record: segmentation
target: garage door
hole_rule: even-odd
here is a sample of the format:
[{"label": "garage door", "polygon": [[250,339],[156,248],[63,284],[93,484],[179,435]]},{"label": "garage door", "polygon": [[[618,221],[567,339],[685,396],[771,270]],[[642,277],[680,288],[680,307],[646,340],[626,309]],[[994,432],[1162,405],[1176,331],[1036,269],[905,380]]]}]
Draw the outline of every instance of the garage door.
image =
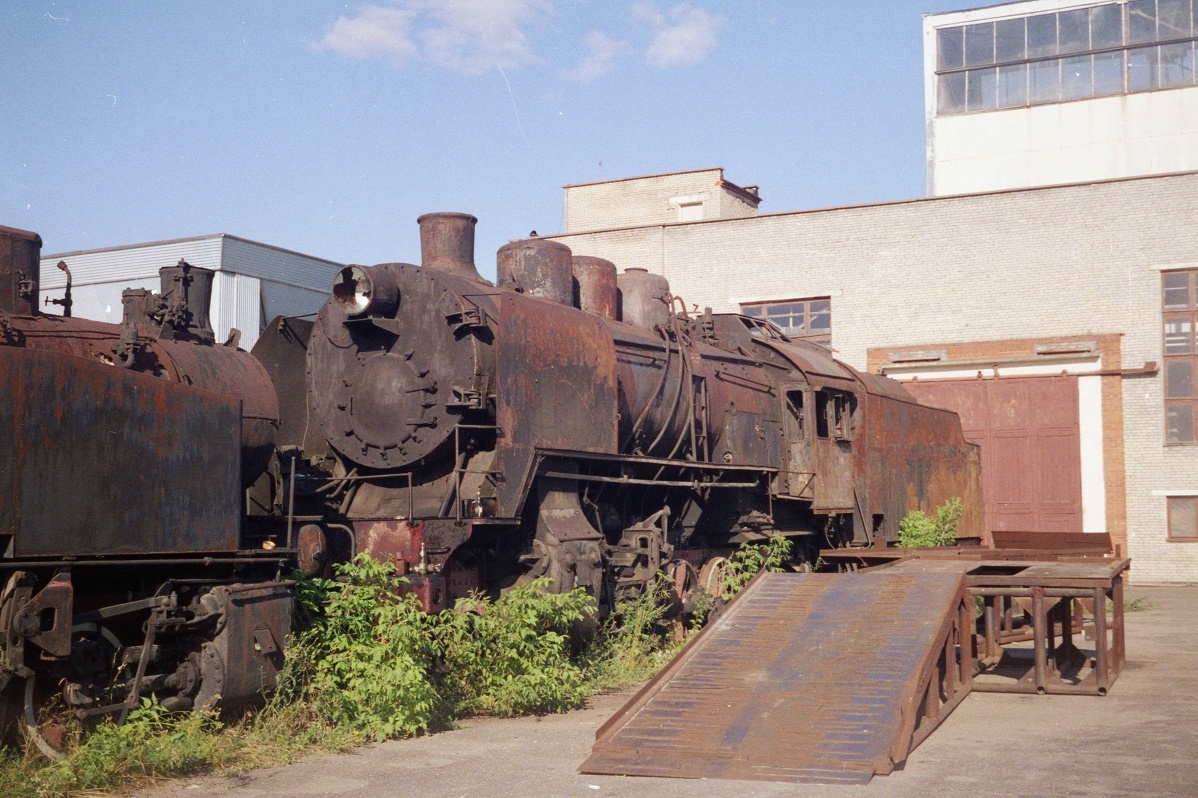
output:
[{"label": "garage door", "polygon": [[984,515],[986,530],[1082,532],[1080,444],[1077,377],[1048,377],[909,382],[903,384],[921,401],[959,413],[966,438],[981,445]]}]

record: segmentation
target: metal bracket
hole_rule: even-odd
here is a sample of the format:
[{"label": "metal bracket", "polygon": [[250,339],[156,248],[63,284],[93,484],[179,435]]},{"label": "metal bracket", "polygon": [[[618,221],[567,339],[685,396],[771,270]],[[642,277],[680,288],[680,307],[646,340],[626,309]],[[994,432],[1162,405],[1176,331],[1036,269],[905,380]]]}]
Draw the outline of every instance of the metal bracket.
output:
[{"label": "metal bracket", "polygon": [[446,319],[453,327],[455,333],[465,330],[477,328],[486,328],[488,324],[488,319],[482,308],[469,302],[469,307],[465,307],[459,312],[446,315]]},{"label": "metal bracket", "polygon": [[17,269],[18,283],[18,292],[21,297],[28,299],[32,299],[35,289],[35,283],[27,274],[23,269]]},{"label": "metal bracket", "polygon": [[482,391],[471,389],[467,389],[452,385],[451,389],[453,400],[446,403],[446,407],[454,408],[475,409],[480,409],[483,405],[483,396]]},{"label": "metal bracket", "polygon": [[73,600],[73,588],[69,572],[58,572],[43,589],[18,609],[12,623],[13,629],[32,643],[56,658],[70,656]]}]

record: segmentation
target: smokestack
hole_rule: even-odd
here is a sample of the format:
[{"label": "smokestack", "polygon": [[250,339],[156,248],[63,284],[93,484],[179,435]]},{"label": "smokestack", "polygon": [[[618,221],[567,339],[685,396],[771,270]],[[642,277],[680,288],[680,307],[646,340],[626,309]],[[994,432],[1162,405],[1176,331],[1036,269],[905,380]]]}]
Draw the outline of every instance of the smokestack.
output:
[{"label": "smokestack", "polygon": [[490,285],[478,272],[474,262],[474,240],[477,218],[470,214],[449,212],[423,214],[417,220],[420,231],[422,267],[453,274],[478,283]]},{"label": "smokestack", "polygon": [[42,241],[39,235],[33,232],[0,226],[0,312],[16,315],[38,315],[38,298],[40,275],[40,253]]}]

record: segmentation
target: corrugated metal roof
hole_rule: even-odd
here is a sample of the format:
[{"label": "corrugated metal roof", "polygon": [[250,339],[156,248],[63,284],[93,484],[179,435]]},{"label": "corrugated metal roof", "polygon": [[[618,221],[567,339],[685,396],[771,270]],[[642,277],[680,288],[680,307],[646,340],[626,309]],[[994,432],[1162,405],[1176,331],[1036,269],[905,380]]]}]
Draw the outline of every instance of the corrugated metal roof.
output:
[{"label": "corrugated metal roof", "polygon": [[221,268],[221,235],[125,247],[47,255],[41,258],[41,290],[62,289],[65,285],[65,275],[54,266],[61,260],[65,260],[70,268],[75,285],[89,285],[157,278],[159,267],[175,265],[181,257],[194,266],[212,269]]},{"label": "corrugated metal roof", "polygon": [[230,271],[264,280],[326,293],[330,290],[335,273],[341,268],[340,264],[230,236],[223,236],[223,270]]},{"label": "corrugated metal roof", "polygon": [[62,259],[70,266],[75,285],[89,285],[151,279],[157,276],[159,267],[174,265],[181,257],[194,266],[248,275],[265,280],[327,293],[336,270],[343,264],[227,234],[203,236],[45,255],[41,259],[43,289],[62,289],[65,285],[65,275],[54,267]]}]

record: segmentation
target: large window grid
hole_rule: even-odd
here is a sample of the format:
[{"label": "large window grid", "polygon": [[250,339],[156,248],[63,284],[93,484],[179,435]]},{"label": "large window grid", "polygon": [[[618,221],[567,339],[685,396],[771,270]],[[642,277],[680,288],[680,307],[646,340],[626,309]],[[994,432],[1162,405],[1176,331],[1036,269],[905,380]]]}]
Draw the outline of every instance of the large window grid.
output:
[{"label": "large window grid", "polygon": [[1165,385],[1165,412],[1166,442],[1171,444],[1196,442],[1196,422],[1198,418],[1198,347],[1194,338],[1198,322],[1198,270],[1162,273],[1163,354]]},{"label": "large window grid", "polygon": [[1198,31],[1198,0],[1132,0],[1079,9],[937,29],[937,110],[942,116],[1137,92],[1198,85],[1195,66]]},{"label": "large window grid", "polygon": [[743,315],[755,318],[764,318],[772,322],[789,337],[807,339],[825,346],[831,346],[831,305],[830,298],[822,298],[802,299],[774,302],[742,304],[741,311]]}]

